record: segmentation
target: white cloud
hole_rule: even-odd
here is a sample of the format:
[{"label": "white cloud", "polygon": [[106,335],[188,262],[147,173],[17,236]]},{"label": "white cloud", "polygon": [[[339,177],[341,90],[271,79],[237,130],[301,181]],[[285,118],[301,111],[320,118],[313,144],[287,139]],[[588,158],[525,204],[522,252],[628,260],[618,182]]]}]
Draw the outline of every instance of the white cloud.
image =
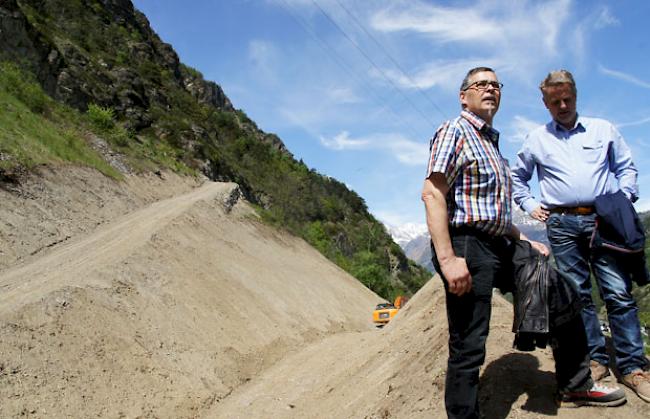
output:
[{"label": "white cloud", "polygon": [[632,75],[627,74],[623,72],[618,71],[609,69],[599,64],[598,68],[601,73],[636,85],[645,88],[650,89],[650,82],[642,80]]},{"label": "white cloud", "polygon": [[468,58],[454,61],[448,60],[436,60],[428,63],[420,69],[414,71],[414,74],[408,77],[399,72],[391,70],[386,71],[385,74],[400,86],[405,88],[416,89],[426,89],[434,87],[440,87],[448,90],[457,91],[460,85],[462,75],[466,73],[468,69],[478,66],[494,66],[495,62],[484,59]]},{"label": "white cloud", "polygon": [[340,104],[346,104],[357,103],[361,101],[361,100],[355,93],[352,89],[348,88],[333,88],[326,91],[326,93],[331,100],[335,103]]},{"label": "white cloud", "polygon": [[580,23],[576,25],[571,35],[572,39],[570,41],[573,46],[574,55],[575,55],[577,64],[582,68],[587,61],[588,41],[588,30],[585,24]]},{"label": "white cloud", "polygon": [[594,25],[596,29],[600,29],[611,26],[616,26],[620,25],[620,21],[616,17],[612,15],[608,7],[603,7],[596,18]]},{"label": "white cloud", "polygon": [[365,149],[370,145],[370,141],[366,139],[361,139],[357,140],[349,138],[349,132],[344,131],[331,138],[326,138],[322,136],[320,138],[321,143],[326,147],[335,150]]},{"label": "white cloud", "polygon": [[[524,26],[520,32],[526,36],[532,36],[533,38],[528,40],[534,41],[535,36],[539,36],[539,29],[543,29],[541,38],[548,53],[556,50],[557,46],[557,41],[563,24],[568,21],[570,13],[571,0],[559,0],[559,1],[543,3],[539,5],[537,10],[533,12],[533,16],[532,27],[528,25]],[[517,43],[517,30],[512,35],[516,37],[509,42]],[[522,13],[527,13],[524,9]],[[520,15],[515,18],[520,18]]]},{"label": "white cloud", "polygon": [[642,125],[648,123],[650,123],[650,117],[646,117],[636,121],[634,121],[623,123],[618,123],[615,125],[619,128],[634,126]]},{"label": "white cloud", "polygon": [[634,206],[637,211],[640,212],[650,211],[650,198],[642,198],[635,202]]},{"label": "white cloud", "polygon": [[399,161],[407,165],[415,166],[424,164],[428,151],[428,145],[414,142],[409,140],[397,138],[393,141],[385,143],[384,147],[392,151]]},{"label": "white cloud", "polygon": [[[559,43],[564,41],[563,32],[570,30],[566,25],[571,22],[575,28],[576,23],[571,20],[572,0],[560,0],[541,2],[526,0],[505,3],[494,0],[484,0],[462,7],[444,7],[421,1],[401,2],[377,12],[369,19],[374,30],[385,32],[413,32],[431,40],[435,50],[449,49],[449,45],[455,45],[446,56],[451,57],[444,61],[452,68],[464,67],[461,73],[476,65],[490,65],[501,74],[507,72],[520,79],[529,80],[540,66],[546,66],[555,59],[564,46]],[[418,87],[431,87],[440,81],[448,83],[448,77],[444,73],[437,78],[435,71],[442,61],[433,59],[431,64],[420,70],[414,78]],[[484,56],[479,60],[453,57],[459,54]],[[397,77],[392,73],[392,77],[400,81],[403,86],[414,84]],[[453,86],[457,83],[458,71]]]},{"label": "white cloud", "polygon": [[331,138],[320,137],[321,143],[327,148],[339,151],[350,150],[377,150],[387,152],[394,156],[398,161],[406,165],[414,166],[423,164],[428,153],[428,144],[419,143],[406,139],[401,133],[389,134],[381,133],[359,138],[350,138],[349,132],[344,131]]},{"label": "white cloud", "polygon": [[594,10],[585,16],[575,24],[573,29],[570,35],[572,39],[566,41],[572,46],[572,50],[577,64],[583,71],[588,64],[589,60],[589,49],[590,34],[596,30],[600,30],[607,27],[619,25],[620,21],[610,12],[609,8],[603,6]]},{"label": "white cloud", "polygon": [[[409,8],[402,3],[398,6],[378,11],[371,19],[371,24],[375,29],[388,32],[399,31],[414,31],[429,35],[435,39],[444,42],[455,42],[459,41],[470,42],[486,42],[491,38],[500,37],[501,31],[499,22],[484,15],[481,11],[471,8],[466,9],[441,7],[420,2],[413,2]],[[460,29],[459,22],[471,22]]]},{"label": "white cloud", "polygon": [[510,124],[510,128],[514,133],[508,138],[515,142],[523,142],[527,134],[533,130],[541,125],[541,124],[537,122],[520,115],[516,115],[513,119]]},{"label": "white cloud", "polygon": [[506,5],[502,2],[484,1],[465,7],[444,7],[419,1],[413,1],[407,5],[403,3],[377,12],[371,19],[371,24],[376,30],[388,32],[401,31],[410,31],[424,34],[439,42],[460,42],[468,44],[489,45],[498,49],[504,46],[523,44],[529,47],[541,42],[549,52],[555,49],[560,28],[567,21],[571,4],[571,0],[557,0],[549,2],[539,3],[531,1],[515,2]]},{"label": "white cloud", "polygon": [[[373,212],[373,215],[385,225],[385,226],[394,228],[409,224],[414,225],[421,224],[426,225],[423,223],[424,217],[424,211],[421,212],[422,215],[414,219],[413,216],[403,213],[405,212],[382,211],[380,210]],[[419,220],[419,223],[415,222]]]},{"label": "white cloud", "polygon": [[275,79],[274,70],[278,61],[279,52],[274,44],[268,41],[262,40],[253,40],[249,42],[248,49],[248,56],[254,70],[259,76],[262,76],[268,79]]},{"label": "white cloud", "polygon": [[263,40],[252,40],[249,43],[248,53],[249,51],[249,57],[252,61],[258,65],[265,65],[274,60],[275,56],[275,49],[274,45],[270,42]]}]

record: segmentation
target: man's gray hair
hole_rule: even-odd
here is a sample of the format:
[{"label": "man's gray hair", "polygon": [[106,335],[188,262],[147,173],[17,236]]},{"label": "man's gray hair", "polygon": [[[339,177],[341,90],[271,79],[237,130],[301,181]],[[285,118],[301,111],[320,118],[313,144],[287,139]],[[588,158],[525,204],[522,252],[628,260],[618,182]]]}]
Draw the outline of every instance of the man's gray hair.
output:
[{"label": "man's gray hair", "polygon": [[539,87],[543,94],[545,93],[545,89],[552,86],[556,86],[562,84],[570,84],[573,93],[577,95],[577,90],[575,82],[573,77],[571,73],[566,70],[562,69],[560,70],[551,71],[541,83]]},{"label": "man's gray hair", "polygon": [[477,73],[480,72],[490,72],[495,73],[495,72],[492,68],[486,67],[482,66],[484,67],[476,67],[468,71],[467,75],[464,78],[460,87],[460,91],[462,91],[466,90],[469,86],[469,80],[472,75]]}]

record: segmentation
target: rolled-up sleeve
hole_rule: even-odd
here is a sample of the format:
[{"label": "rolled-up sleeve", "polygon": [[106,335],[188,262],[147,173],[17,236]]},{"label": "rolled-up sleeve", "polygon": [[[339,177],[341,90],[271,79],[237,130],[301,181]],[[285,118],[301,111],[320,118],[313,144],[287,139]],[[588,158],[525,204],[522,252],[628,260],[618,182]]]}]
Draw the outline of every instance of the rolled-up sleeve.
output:
[{"label": "rolled-up sleeve", "polygon": [[463,145],[459,129],[453,122],[448,121],[439,127],[434,136],[430,141],[430,153],[427,168],[426,179],[433,173],[439,173],[444,174],[449,186],[453,184],[459,172],[458,160],[460,156]]}]

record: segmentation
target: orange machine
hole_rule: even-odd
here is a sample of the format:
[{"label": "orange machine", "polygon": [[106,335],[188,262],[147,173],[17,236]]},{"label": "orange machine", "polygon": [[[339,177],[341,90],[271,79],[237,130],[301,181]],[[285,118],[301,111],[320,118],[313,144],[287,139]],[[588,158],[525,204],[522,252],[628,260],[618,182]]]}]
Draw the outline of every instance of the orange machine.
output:
[{"label": "orange machine", "polygon": [[395,298],[394,303],[381,303],[376,306],[373,312],[373,321],[378,327],[382,327],[387,323],[397,314],[398,310],[404,306],[408,300],[408,298],[404,296],[399,296]]}]

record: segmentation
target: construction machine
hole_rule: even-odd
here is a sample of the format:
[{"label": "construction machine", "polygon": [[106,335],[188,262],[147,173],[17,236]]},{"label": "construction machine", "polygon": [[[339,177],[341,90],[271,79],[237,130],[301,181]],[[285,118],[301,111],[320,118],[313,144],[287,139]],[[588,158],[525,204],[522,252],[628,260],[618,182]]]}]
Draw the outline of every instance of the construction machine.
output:
[{"label": "construction machine", "polygon": [[393,303],[384,302],[378,304],[375,308],[373,312],[373,321],[377,327],[382,327],[389,322],[406,303],[409,298],[401,295],[396,297]]}]

